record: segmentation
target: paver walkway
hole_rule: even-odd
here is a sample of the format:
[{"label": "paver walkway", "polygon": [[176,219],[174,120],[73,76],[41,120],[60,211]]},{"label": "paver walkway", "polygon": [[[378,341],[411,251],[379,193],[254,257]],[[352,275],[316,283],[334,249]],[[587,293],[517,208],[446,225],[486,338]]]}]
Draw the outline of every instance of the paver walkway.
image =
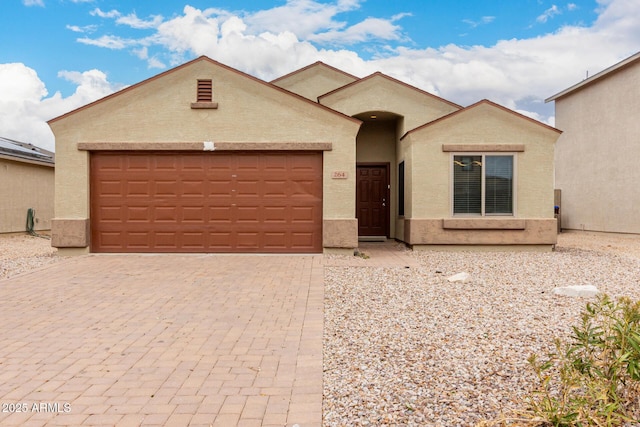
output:
[{"label": "paver walkway", "polygon": [[409,254],[413,253],[403,243],[392,240],[388,240],[383,242],[359,242],[359,252],[364,256],[342,257],[328,257],[323,260],[324,265],[329,266],[352,266],[375,267],[387,267],[410,268],[418,267],[421,265]]},{"label": "paver walkway", "polygon": [[0,283],[0,426],[86,425],[231,426],[321,426],[322,417],[322,361],[323,285],[322,256],[140,255],[105,255],[74,258]]}]

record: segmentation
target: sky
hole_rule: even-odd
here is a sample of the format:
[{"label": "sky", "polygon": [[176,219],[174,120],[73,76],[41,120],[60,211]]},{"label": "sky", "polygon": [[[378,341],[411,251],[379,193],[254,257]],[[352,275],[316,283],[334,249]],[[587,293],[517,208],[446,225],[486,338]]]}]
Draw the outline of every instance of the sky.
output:
[{"label": "sky", "polygon": [[485,98],[554,126],[554,105],[543,100],[640,51],[640,0],[451,0],[193,0],[175,1],[71,0],[2,0],[0,11],[0,136],[54,150],[54,137],[46,121],[202,55],[268,81],[320,60],[361,78],[379,71],[466,107]]}]

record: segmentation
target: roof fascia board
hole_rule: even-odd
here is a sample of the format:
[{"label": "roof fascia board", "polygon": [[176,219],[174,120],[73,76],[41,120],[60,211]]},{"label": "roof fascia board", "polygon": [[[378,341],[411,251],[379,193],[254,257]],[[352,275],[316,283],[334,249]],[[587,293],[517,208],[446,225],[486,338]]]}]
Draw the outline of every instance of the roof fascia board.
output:
[{"label": "roof fascia board", "polygon": [[54,168],[55,168],[55,162],[40,161],[33,159],[9,155],[5,153],[0,153],[0,159],[3,159],[21,163],[25,163]]},{"label": "roof fascia board", "polygon": [[521,118],[560,134],[563,132],[556,128],[510,109],[486,99],[483,99],[465,108],[448,114],[432,121],[424,124],[406,132],[400,139],[401,140],[407,136],[420,130],[451,118],[460,114],[463,114],[468,111],[481,105],[490,105],[515,116]]},{"label": "roof fascia board", "polygon": [[295,98],[306,103],[322,109],[333,114],[349,120],[355,123],[361,123],[361,121],[351,117],[325,106],[312,101],[299,95],[236,69],[214,60],[206,56],[201,56],[195,59],[159,74],[151,77],[140,82],[109,95],[52,119],[46,122],[50,124],[72,115],[76,113],[135,89],[179,70],[187,67],[199,61],[207,61],[215,65],[249,79],[257,83],[278,91],[282,93]]},{"label": "roof fascia board", "polygon": [[270,81],[272,84],[308,70],[318,66],[322,66],[331,70],[335,72],[339,73],[355,80],[359,80],[359,78],[351,74],[337,68],[329,65],[321,61],[316,61],[316,62],[296,70]]},{"label": "roof fascia board", "polygon": [[370,75],[356,81],[347,84],[341,87],[335,89],[318,97],[318,101],[323,98],[344,90],[379,76],[390,81],[427,96],[438,100],[459,109],[463,109],[463,107],[450,101],[404,82],[387,75],[378,71]]},{"label": "roof fascia board", "polygon": [[553,101],[577,91],[605,77],[630,66],[640,60],[640,52],[635,54],[592,76],[544,100],[547,103]]}]

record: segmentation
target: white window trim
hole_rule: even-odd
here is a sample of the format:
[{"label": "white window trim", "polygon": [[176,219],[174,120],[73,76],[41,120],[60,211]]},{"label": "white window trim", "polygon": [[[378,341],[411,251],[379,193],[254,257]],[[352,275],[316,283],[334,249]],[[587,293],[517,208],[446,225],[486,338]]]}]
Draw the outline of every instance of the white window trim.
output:
[{"label": "white window trim", "polygon": [[[499,218],[503,217],[513,218],[517,218],[517,196],[518,170],[517,172],[518,157],[516,152],[451,152],[449,157],[450,173],[450,195],[449,199],[450,207],[450,216],[457,218]],[[482,164],[485,164],[484,156],[509,156],[513,157],[513,198],[512,214],[485,214],[485,177],[484,168],[481,178],[481,214],[458,214],[454,213],[454,156],[483,156]]]}]

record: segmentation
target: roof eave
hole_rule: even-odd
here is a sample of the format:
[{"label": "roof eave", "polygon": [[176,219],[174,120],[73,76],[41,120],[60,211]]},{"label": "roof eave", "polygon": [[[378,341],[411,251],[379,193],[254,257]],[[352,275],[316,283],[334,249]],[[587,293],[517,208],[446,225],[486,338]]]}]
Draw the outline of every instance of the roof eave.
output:
[{"label": "roof eave", "polygon": [[580,82],[550,97],[545,99],[545,103],[553,101],[570,94],[590,85],[598,80],[623,69],[631,65],[640,60],[640,52],[635,54],[592,76],[587,78]]},{"label": "roof eave", "polygon": [[237,73],[258,83],[296,98],[339,116],[357,123],[361,123],[359,119],[352,118],[328,107],[320,104],[273,84],[241,71],[212,59],[203,55],[199,57],[166,71],[151,77],[133,85],[127,87],[90,103],[68,112],[62,115],[49,120],[47,123],[50,124],[83,110],[132,90],[160,78],[184,68],[196,62],[204,60],[228,70]]}]

